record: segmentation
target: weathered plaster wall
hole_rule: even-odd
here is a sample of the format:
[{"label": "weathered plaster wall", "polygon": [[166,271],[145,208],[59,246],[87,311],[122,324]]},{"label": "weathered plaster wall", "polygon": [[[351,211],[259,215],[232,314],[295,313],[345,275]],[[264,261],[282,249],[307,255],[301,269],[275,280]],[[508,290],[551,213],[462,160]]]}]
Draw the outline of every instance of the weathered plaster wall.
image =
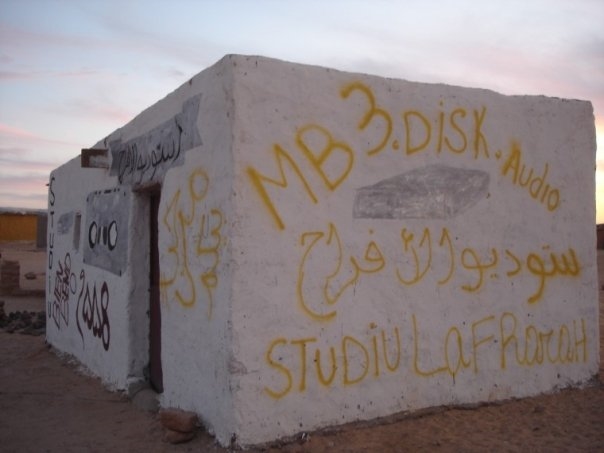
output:
[{"label": "weathered plaster wall", "polygon": [[161,346],[164,392],[160,397],[161,405],[196,410],[211,430],[222,426],[224,442],[234,426],[229,371],[234,366],[231,354],[229,222],[235,219],[231,207],[233,171],[231,151],[233,106],[230,90],[230,65],[218,63],[139,115],[127,125],[95,144],[94,149],[108,149],[109,169],[81,168],[78,158],[52,172],[49,194],[49,250],[48,313],[55,323],[49,322],[48,339],[55,347],[74,355],[112,386],[123,390],[147,378],[150,344],[150,198],[153,193],[161,192],[158,220],[161,303]]},{"label": "weathered plaster wall", "polygon": [[109,169],[82,169],[76,159],[52,172],[49,191],[48,337],[52,344],[78,357],[103,379],[121,389],[144,378],[149,348],[149,191],[161,188],[158,244],[160,264],[163,392],[160,404],[196,411],[221,443],[256,444],[320,427],[436,405],[489,401],[534,394],[586,381],[598,370],[597,284],[595,262],[594,170],[595,136],[590,103],[538,97],[510,97],[483,90],[405,82],[251,57],[228,56],[194,78],[93,147],[109,149]]},{"label": "weathered plaster wall", "polygon": [[231,358],[231,267],[233,263],[230,252],[231,225],[236,221],[233,205],[232,119],[234,115],[229,66],[223,61],[200,74],[178,91],[201,92],[198,123],[201,145],[187,153],[184,165],[169,169],[164,180],[159,214],[160,218],[159,246],[161,275],[162,321],[162,348],[165,390],[162,396],[162,405],[196,411],[208,426],[226,444],[234,426],[230,372],[233,365]]},{"label": "weathered plaster wall", "polygon": [[232,244],[236,268],[233,292],[233,350],[238,365],[233,384],[239,441],[247,445],[315,428],[436,405],[489,401],[531,395],[587,380],[598,371],[597,283],[595,261],[594,175],[595,141],[592,107],[588,102],[524,96],[505,96],[484,90],[405,82],[257,58],[238,58],[234,63],[236,118],[234,135],[236,214]]},{"label": "weathered plaster wall", "polygon": [[[132,194],[113,187],[101,169],[80,169],[80,163],[77,157],[51,173],[49,186],[47,296],[47,340],[59,349],[74,355],[111,385],[121,389],[125,387],[128,364],[128,328],[127,296],[129,283],[128,279],[129,273],[110,272],[95,264],[86,263],[85,256],[92,249],[119,249],[126,246],[128,241],[127,235],[116,235],[111,225],[115,225],[120,232],[128,229],[128,210],[119,209],[121,205],[129,206]],[[116,198],[119,202],[111,208],[104,206],[102,216],[95,216],[98,197]]]}]

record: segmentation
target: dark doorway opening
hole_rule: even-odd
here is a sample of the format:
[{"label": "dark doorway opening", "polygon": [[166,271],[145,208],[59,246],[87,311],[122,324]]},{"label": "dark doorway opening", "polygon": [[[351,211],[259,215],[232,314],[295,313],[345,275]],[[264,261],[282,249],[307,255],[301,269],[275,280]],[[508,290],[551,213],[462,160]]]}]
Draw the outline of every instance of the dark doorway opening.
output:
[{"label": "dark doorway opening", "polygon": [[150,300],[149,319],[150,323],[149,334],[149,375],[150,383],[154,390],[160,393],[163,392],[163,378],[161,354],[161,317],[160,294],[160,265],[159,260],[158,237],[160,194],[160,190],[154,190],[150,192],[150,208],[149,212],[150,238]]}]

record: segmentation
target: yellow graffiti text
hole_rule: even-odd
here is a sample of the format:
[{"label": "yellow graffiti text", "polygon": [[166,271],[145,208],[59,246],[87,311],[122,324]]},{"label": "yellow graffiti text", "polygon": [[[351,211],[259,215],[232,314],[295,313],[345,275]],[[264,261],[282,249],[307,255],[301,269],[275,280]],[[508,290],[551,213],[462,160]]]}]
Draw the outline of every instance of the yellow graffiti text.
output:
[{"label": "yellow graffiti text", "polygon": [[337,334],[334,340],[327,342],[320,335],[289,339],[282,337],[272,340],[266,349],[265,360],[271,375],[270,385],[264,387],[265,393],[272,398],[280,399],[292,393],[304,393],[312,389],[356,386],[369,381],[378,381],[393,375],[400,381],[414,377],[427,379],[439,376],[450,376],[454,382],[462,373],[474,375],[485,373],[491,376],[502,373],[511,368],[531,368],[552,365],[570,365],[588,362],[588,341],[586,321],[582,318],[558,324],[554,327],[544,327],[531,323],[521,324],[518,315],[508,312],[494,314],[457,325],[446,325],[440,329],[434,327],[434,322],[422,323],[414,313],[398,325],[380,328],[373,322],[362,332]]},{"label": "yellow graffiti text", "polygon": [[[401,363],[401,341],[398,327],[394,327],[390,333],[383,329],[378,332],[371,332],[369,340],[346,334],[335,345],[319,346],[317,337],[293,339],[278,338],[272,341],[266,351],[265,358],[267,364],[277,375],[277,385],[263,388],[266,394],[275,399],[280,399],[294,390],[303,394],[307,389],[309,381],[326,388],[337,385],[352,386],[359,384],[371,376],[375,379],[387,372],[392,373],[397,371]],[[287,356],[294,361],[291,365],[283,358]],[[324,362],[323,357],[329,357]]]},{"label": "yellow graffiti text", "polygon": [[312,319],[319,321],[329,321],[335,319],[337,312],[336,305],[344,295],[357,285],[364,276],[385,272],[396,277],[396,281],[404,287],[418,285],[430,275],[440,285],[455,285],[465,293],[478,293],[490,282],[502,279],[529,278],[534,282],[535,288],[527,297],[526,301],[531,305],[543,299],[550,281],[555,279],[577,277],[581,270],[576,251],[569,247],[565,252],[554,252],[548,244],[537,250],[530,250],[521,254],[513,250],[492,248],[482,251],[470,246],[459,246],[453,243],[449,229],[443,228],[435,235],[430,228],[423,228],[420,233],[404,227],[400,232],[400,252],[389,250],[390,256],[383,252],[384,247],[372,238],[363,243],[360,254],[350,253],[345,247],[337,228],[333,223],[329,223],[325,231],[318,230],[301,233],[300,240],[302,255],[298,266],[296,290],[298,302],[303,312]]},{"label": "yellow graffiti text", "polygon": [[560,206],[560,194],[558,189],[551,186],[548,180],[549,165],[546,162],[540,175],[533,168],[529,168],[523,161],[522,149],[517,142],[513,142],[510,151],[501,168],[501,173],[504,177],[508,177],[514,185],[526,190],[531,197],[547,208],[548,211],[553,212]]},{"label": "yellow graffiti text", "polygon": [[[461,290],[471,293],[477,292],[491,279],[498,279],[501,267],[505,272],[505,276],[511,278],[524,274],[536,279],[536,290],[526,300],[531,304],[540,301],[543,297],[548,280],[560,277],[577,277],[580,273],[580,265],[574,248],[569,248],[564,252],[553,252],[547,244],[539,251],[530,251],[519,258],[518,253],[508,249],[502,251],[492,248],[485,253],[480,253],[472,247],[455,248],[451,240],[451,234],[447,228],[442,228],[438,242],[433,241],[431,229],[423,228],[421,236],[403,227],[401,231],[402,255],[406,264],[397,266],[396,275],[399,283],[408,286],[417,284],[430,272],[436,272],[444,276],[437,281],[439,285],[449,283],[455,274],[461,272],[472,275],[473,279],[460,285]],[[437,253],[439,254],[439,260],[432,260]]]},{"label": "yellow graffiti text", "polygon": [[556,329],[540,329],[531,324],[519,330],[517,316],[511,313],[505,313],[500,317],[501,361],[501,368],[506,369],[511,355],[511,361],[519,365],[531,366],[544,363],[559,364],[586,362],[588,358],[587,338],[585,320],[580,318],[579,322],[573,320],[572,325],[562,324]]},{"label": "yellow graffiti text", "polygon": [[[479,110],[473,108],[472,115],[468,115],[468,111],[463,108],[456,108],[448,112],[440,109],[435,120],[431,120],[429,116],[417,110],[408,110],[403,112],[402,116],[405,132],[405,154],[410,155],[429,150],[435,150],[437,154],[447,151],[454,154],[462,154],[469,150],[473,151],[473,159],[478,159],[482,154],[484,158],[489,158],[489,152],[488,143],[482,129],[487,110],[484,106]],[[440,102],[441,108],[444,102]]]},{"label": "yellow graffiti text", "polygon": [[283,189],[288,188],[289,185],[284,168],[284,163],[288,164],[298,177],[302,184],[308,196],[314,203],[318,203],[317,199],[295,161],[288,152],[278,145],[274,145],[273,150],[277,167],[279,172],[279,177],[275,178],[267,177],[251,166],[247,168],[247,173],[252,185],[258,193],[274,221],[278,229],[282,230],[285,229],[285,225],[270,195],[266,188],[266,183]]},{"label": "yellow graffiti text", "polygon": [[380,249],[374,241],[369,241],[362,259],[350,255],[345,256],[341,240],[335,226],[330,223],[327,229],[327,233],[320,231],[308,232],[301,234],[300,243],[305,249],[298,269],[297,290],[298,300],[305,314],[316,320],[323,321],[334,319],[337,312],[333,307],[347,290],[355,285],[362,274],[369,274],[378,272],[385,267],[385,259]]},{"label": "yellow graffiti text", "polygon": [[[203,169],[199,168],[192,172],[187,181],[187,189],[184,195],[181,189],[177,190],[167,206],[162,221],[172,240],[167,248],[167,261],[163,266],[160,284],[164,297],[176,299],[182,306],[189,307],[194,306],[199,299],[203,298],[207,305],[207,316],[211,319],[214,300],[213,295],[218,283],[218,276],[216,271],[220,261],[220,248],[223,243],[221,229],[224,224],[224,216],[219,208],[206,208],[202,203],[206,198],[210,183],[209,178]],[[190,268],[203,270],[193,274]],[[202,288],[203,296],[198,292],[198,288]]]},{"label": "yellow graffiti text", "polygon": [[379,104],[371,88],[360,81],[355,81],[343,86],[340,91],[340,98],[355,115],[359,115],[352,137],[341,138],[347,133],[341,132],[340,136],[319,123],[310,123],[297,128],[293,140],[296,152],[277,144],[272,144],[273,177],[269,171],[257,169],[257,165],[249,165],[246,170],[249,181],[278,229],[285,230],[287,226],[278,205],[285,203],[281,190],[286,189],[291,193],[290,183],[294,175],[309,200],[314,204],[319,203],[317,182],[310,184],[319,178],[325,187],[327,195],[338,190],[353,172],[355,161],[359,156],[374,158],[390,145],[396,152],[404,143],[404,156],[416,155],[431,149],[438,155],[445,152],[457,155],[473,153],[474,158],[490,158],[488,141],[483,129],[487,111],[486,107],[471,110],[460,107],[445,109],[442,100],[438,111],[429,113],[412,109],[401,112],[402,124],[398,127],[404,130],[405,137],[394,137],[395,125],[389,112]]},{"label": "yellow graffiti text", "polygon": [[392,120],[389,113],[376,105],[375,97],[371,89],[361,82],[354,82],[345,86],[340,93],[343,99],[349,98],[354,91],[359,92],[366,98],[367,104],[367,109],[358,124],[358,129],[362,131],[366,129],[376,118],[381,118],[384,124],[383,137],[379,140],[377,145],[371,147],[365,151],[368,156],[376,154],[383,150],[386,146],[392,133]]}]

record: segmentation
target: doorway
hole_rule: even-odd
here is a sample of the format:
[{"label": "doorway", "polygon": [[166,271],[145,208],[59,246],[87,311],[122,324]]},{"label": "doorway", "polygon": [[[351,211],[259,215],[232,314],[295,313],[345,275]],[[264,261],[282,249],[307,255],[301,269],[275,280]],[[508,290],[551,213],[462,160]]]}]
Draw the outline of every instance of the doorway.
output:
[{"label": "doorway", "polygon": [[161,346],[161,316],[160,293],[160,270],[158,240],[160,194],[160,190],[154,190],[149,193],[150,208],[149,211],[150,264],[149,273],[149,324],[149,377],[150,383],[154,390],[159,393],[163,392],[163,380]]}]

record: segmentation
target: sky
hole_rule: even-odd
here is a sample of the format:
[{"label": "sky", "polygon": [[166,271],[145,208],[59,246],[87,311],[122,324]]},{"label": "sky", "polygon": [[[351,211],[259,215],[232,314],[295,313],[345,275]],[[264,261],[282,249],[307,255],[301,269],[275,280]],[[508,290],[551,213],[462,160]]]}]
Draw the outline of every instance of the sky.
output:
[{"label": "sky", "polygon": [[596,182],[597,223],[604,223],[604,1],[600,0],[223,0],[119,0],[0,0],[0,207],[45,209],[47,205],[47,185],[50,171],[90,147],[226,54],[260,55],[291,61],[414,81],[486,88],[505,94],[533,94],[592,101],[597,133]]}]

